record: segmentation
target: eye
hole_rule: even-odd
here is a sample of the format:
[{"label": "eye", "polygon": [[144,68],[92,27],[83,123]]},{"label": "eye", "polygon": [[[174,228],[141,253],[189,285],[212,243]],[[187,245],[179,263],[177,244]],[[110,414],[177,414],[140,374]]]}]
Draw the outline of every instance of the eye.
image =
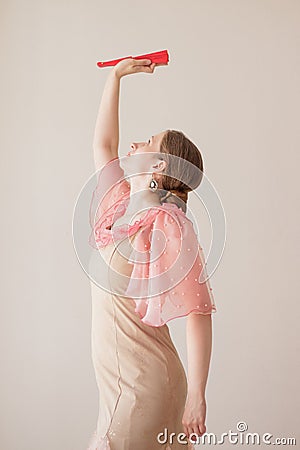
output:
[{"label": "eye", "polygon": [[150,138],[148,141],[148,144],[150,144]]}]

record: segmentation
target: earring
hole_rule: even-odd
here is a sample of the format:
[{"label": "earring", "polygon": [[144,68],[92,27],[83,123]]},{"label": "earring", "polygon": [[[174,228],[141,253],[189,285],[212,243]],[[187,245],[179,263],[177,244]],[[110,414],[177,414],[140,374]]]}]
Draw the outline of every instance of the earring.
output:
[{"label": "earring", "polygon": [[158,186],[158,185],[157,181],[153,178],[153,174],[152,173],[152,178],[149,185],[150,190],[154,192],[155,191],[157,190]]}]

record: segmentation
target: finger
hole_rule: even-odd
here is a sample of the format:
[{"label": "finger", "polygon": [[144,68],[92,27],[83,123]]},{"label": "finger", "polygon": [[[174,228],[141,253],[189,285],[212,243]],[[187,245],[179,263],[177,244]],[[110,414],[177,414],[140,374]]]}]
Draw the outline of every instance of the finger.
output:
[{"label": "finger", "polygon": [[137,66],[139,67],[141,71],[148,73],[153,73],[154,71],[155,63],[153,63],[154,65],[151,64],[150,66]]},{"label": "finger", "polygon": [[188,438],[188,431],[187,427],[183,425],[183,431],[187,438]]},{"label": "finger", "polygon": [[[193,428],[190,426],[188,426],[188,437],[190,441],[190,437],[193,432]],[[193,441],[193,436],[192,439]]]},{"label": "finger", "polygon": [[151,60],[149,59],[143,59],[139,60],[135,60],[138,66],[139,65],[147,65],[151,64]]},{"label": "finger", "polygon": [[144,65],[142,66],[136,66],[135,69],[138,73],[139,72],[152,73],[153,71],[154,70],[149,67]]},{"label": "finger", "polygon": [[192,434],[191,438],[194,442],[196,445],[198,442],[199,435],[201,438],[202,433],[201,433],[198,425],[194,424],[193,426],[192,424],[191,430],[191,434]]},{"label": "finger", "polygon": [[204,423],[200,422],[199,426],[198,427],[201,435],[205,433],[206,431],[206,427]]},{"label": "finger", "polygon": [[194,426],[194,432],[196,435],[201,437],[203,433],[201,431],[200,426]]}]

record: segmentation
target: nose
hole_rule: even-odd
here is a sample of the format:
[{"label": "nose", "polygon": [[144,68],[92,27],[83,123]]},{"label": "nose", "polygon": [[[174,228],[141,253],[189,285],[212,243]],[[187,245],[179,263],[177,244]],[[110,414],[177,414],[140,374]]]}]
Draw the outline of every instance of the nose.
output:
[{"label": "nose", "polygon": [[130,147],[131,149],[130,154],[135,153],[141,144],[139,143],[135,143],[135,142],[131,144]]},{"label": "nose", "polygon": [[129,156],[136,150],[136,146],[135,143],[133,143],[130,145],[130,149],[132,150],[128,151],[127,156]]}]

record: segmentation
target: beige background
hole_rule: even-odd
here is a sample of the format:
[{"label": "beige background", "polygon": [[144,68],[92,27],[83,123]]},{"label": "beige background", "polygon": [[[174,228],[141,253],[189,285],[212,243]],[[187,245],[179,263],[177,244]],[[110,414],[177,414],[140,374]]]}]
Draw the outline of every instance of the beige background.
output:
[{"label": "beige background", "polygon": [[[89,281],[79,264],[72,243],[72,212],[80,189],[93,172],[92,143],[95,121],[101,95],[109,69],[97,69],[96,61],[169,49],[170,66],[156,68],[154,75],[136,74],[122,80],[120,111],[120,148],[123,155],[133,140],[142,140],[167,128],[183,130],[202,150],[207,174],[219,192],[227,219],[227,242],[221,263],[211,279],[218,311],[214,317],[214,345],[207,391],[207,431],[220,435],[235,429],[238,421],[247,421],[249,432],[272,433],[273,437],[299,437],[296,425],[299,418],[299,248],[297,237],[299,222],[299,22],[300,4],[297,0],[199,1],[156,1],[94,2],[38,1],[1,2],[1,209],[1,257],[1,448],[7,450],[83,450],[96,423],[98,408],[98,396],[90,354],[91,307]],[[180,319],[169,326],[185,363],[184,322]]]}]

